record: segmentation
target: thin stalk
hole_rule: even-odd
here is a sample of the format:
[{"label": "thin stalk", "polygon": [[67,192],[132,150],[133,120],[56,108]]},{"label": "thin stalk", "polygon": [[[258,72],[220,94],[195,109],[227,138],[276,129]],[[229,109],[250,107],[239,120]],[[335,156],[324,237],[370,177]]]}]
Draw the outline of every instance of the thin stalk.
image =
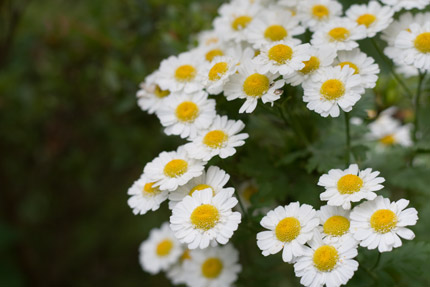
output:
[{"label": "thin stalk", "polygon": [[415,116],[414,121],[413,139],[415,143],[416,143],[418,139],[417,134],[419,131],[419,117],[420,101],[422,89],[423,81],[426,75],[426,72],[422,73],[424,72],[419,71],[419,75],[418,84],[414,101]]},{"label": "thin stalk", "polygon": [[345,114],[345,126],[346,142],[346,146],[345,159],[347,167],[350,165],[350,160],[351,146],[350,127],[350,120],[349,115],[346,111]]},{"label": "thin stalk", "polygon": [[284,122],[286,126],[291,126],[296,135],[297,135],[306,147],[307,145],[308,147],[309,143],[301,128],[296,126],[290,116],[288,119],[286,114],[285,114],[283,109],[282,106],[277,105],[278,110],[280,115]]},{"label": "thin stalk", "polygon": [[378,256],[376,261],[374,265],[371,269],[372,270],[374,270],[379,264],[381,257],[382,253],[378,252]]},{"label": "thin stalk", "polygon": [[248,213],[243,204],[241,198],[238,193],[237,189],[235,189],[235,194],[239,203],[239,205],[243,213],[245,218],[246,218],[250,217],[248,215]]}]

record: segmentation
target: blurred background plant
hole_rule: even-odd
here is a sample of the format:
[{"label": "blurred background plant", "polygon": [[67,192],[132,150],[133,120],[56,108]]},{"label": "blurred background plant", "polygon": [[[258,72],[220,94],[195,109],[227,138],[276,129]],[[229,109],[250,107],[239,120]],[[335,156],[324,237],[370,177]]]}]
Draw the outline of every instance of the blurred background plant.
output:
[{"label": "blurred background plant", "polygon": [[[127,189],[140,174],[145,164],[162,151],[175,149],[182,141],[176,137],[166,137],[157,118],[141,111],[137,106],[135,96],[139,83],[168,56],[186,50],[193,34],[209,27],[221,0],[198,1],[176,0],[132,0],[52,1],[0,0],[0,183],[0,286],[171,286],[164,275],[150,276],[139,267],[137,248],[150,230],[168,219],[169,213],[165,204],[158,212],[135,217],[127,205]],[[254,208],[296,200],[318,206],[320,189],[316,185],[319,175],[330,169],[344,167],[344,128],[342,120],[323,119],[307,110],[298,97],[285,100],[278,107],[296,119],[285,124],[276,112],[270,114],[260,106],[251,117],[237,115],[238,101],[227,104],[219,98],[218,110],[246,122],[251,137],[239,155],[227,160],[214,162],[231,174],[236,188],[243,179],[255,178],[260,190],[252,199]],[[392,200],[405,197],[419,210],[420,221],[414,229],[418,239],[383,257],[376,270],[359,271],[351,282],[350,286],[430,286],[430,277],[423,272],[430,255],[430,187],[430,137],[429,84],[424,89],[421,124],[423,137],[416,147],[411,149],[393,148],[384,154],[369,154],[368,148],[359,140],[366,131],[362,126],[352,126],[353,154],[359,163],[380,171],[387,180],[384,196],[389,194]],[[246,219],[233,241],[241,252],[243,269],[239,286],[297,286],[298,282],[293,274],[291,265],[285,264],[277,257],[265,258],[259,254],[254,240],[260,216]],[[394,104],[401,107],[398,117],[411,123],[414,116],[409,102],[398,88],[385,67],[377,87],[354,108],[352,115],[366,118],[365,110],[379,111]],[[361,250],[360,262],[374,262],[378,253]],[[383,66],[383,62],[369,42],[365,51]],[[407,167],[411,156],[420,162],[419,166]],[[255,271],[274,270],[269,279],[265,272]],[[417,81],[408,82],[413,88]],[[300,138],[297,131],[304,131]]]}]

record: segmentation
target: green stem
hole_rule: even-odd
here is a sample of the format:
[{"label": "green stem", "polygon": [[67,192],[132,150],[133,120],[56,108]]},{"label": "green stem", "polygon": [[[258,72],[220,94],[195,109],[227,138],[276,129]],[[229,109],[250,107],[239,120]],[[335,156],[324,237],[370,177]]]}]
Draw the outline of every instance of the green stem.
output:
[{"label": "green stem", "polygon": [[243,204],[241,198],[238,193],[237,189],[235,187],[235,194],[239,203],[239,205],[243,213],[245,218],[248,218],[248,213]]},{"label": "green stem", "polygon": [[346,111],[345,114],[345,124],[346,142],[346,146],[345,159],[347,167],[350,165],[350,158],[351,146],[350,127],[350,120],[349,115]]},{"label": "green stem", "polygon": [[282,106],[277,105],[278,110],[280,115],[284,122],[286,126],[291,126],[296,135],[297,135],[306,147],[307,145],[308,147],[309,143],[301,128],[296,126],[291,118],[292,117],[287,117],[287,115],[285,114],[283,109]]},{"label": "green stem", "polygon": [[378,252],[378,256],[376,261],[374,265],[371,269],[372,270],[374,270],[379,264],[381,257],[382,253]]},{"label": "green stem", "polygon": [[415,143],[416,143],[418,139],[417,134],[419,131],[419,117],[420,101],[422,89],[423,81],[426,75],[426,72],[422,73],[424,72],[419,71],[419,75],[418,84],[414,101],[415,116],[414,121],[413,139]]}]

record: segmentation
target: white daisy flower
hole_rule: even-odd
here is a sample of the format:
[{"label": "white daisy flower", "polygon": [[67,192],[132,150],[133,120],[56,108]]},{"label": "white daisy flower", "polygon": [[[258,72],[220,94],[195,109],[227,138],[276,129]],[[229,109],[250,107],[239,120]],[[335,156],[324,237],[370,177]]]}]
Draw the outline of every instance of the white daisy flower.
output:
[{"label": "white daisy flower", "polygon": [[372,1],[367,4],[357,5],[352,5],[346,12],[346,16],[353,21],[355,21],[359,25],[363,25],[366,29],[367,37],[374,37],[378,32],[382,31],[388,27],[393,20],[393,16],[394,12],[392,8],[385,6],[380,5],[377,1]]},{"label": "white daisy flower", "polygon": [[333,243],[340,242],[346,240],[354,240],[351,234],[350,229],[350,211],[337,206],[332,206],[326,205],[321,207],[317,214],[320,220],[321,225],[320,229],[322,237],[328,242]]},{"label": "white daisy flower", "polygon": [[304,246],[313,236],[314,229],[318,226],[319,220],[316,216],[316,211],[309,205],[305,204],[301,205],[297,202],[294,202],[284,207],[280,206],[268,212],[266,216],[262,218],[260,224],[270,231],[265,231],[257,233],[257,245],[262,250],[262,254],[265,256],[278,253],[283,249],[282,256],[284,262],[292,263],[300,256],[304,254],[305,248]]},{"label": "white daisy flower", "polygon": [[395,43],[395,47],[400,50],[400,54],[398,57],[403,60],[404,64],[408,65],[412,65],[416,68],[426,70],[430,70],[430,19],[424,25],[420,25],[416,23],[411,24],[409,27],[409,31],[401,31],[397,37]]},{"label": "white daisy flower", "polygon": [[273,74],[279,74],[283,76],[288,76],[304,68],[305,66],[304,62],[310,59],[310,44],[300,44],[300,40],[290,39],[292,40],[275,42],[268,45],[263,46],[259,55],[253,59],[254,63],[262,67],[258,69],[262,74],[269,72]]},{"label": "white daisy flower", "polygon": [[132,209],[135,215],[139,214],[142,215],[146,213],[150,210],[154,211],[159,209],[161,203],[167,199],[168,195],[168,191],[164,190],[160,190],[158,187],[154,187],[154,182],[150,182],[143,173],[140,178],[129,188],[128,193],[131,196],[128,200],[128,204]]},{"label": "white daisy flower", "polygon": [[199,56],[198,51],[194,50],[194,51],[183,53],[178,56],[171,56],[161,62],[159,70],[157,74],[156,83],[164,90],[168,90],[172,92],[180,92],[191,93],[203,89],[203,80],[201,76],[200,70],[203,62]]},{"label": "white daisy flower", "polygon": [[255,110],[259,98],[264,103],[268,102],[272,103],[280,98],[282,91],[278,91],[285,85],[285,80],[274,80],[279,76],[269,73],[263,74],[259,72],[261,67],[252,63],[251,61],[246,61],[239,66],[238,73],[232,75],[229,82],[225,86],[224,93],[228,101],[230,101],[238,98],[246,100],[240,109],[238,113],[250,113]]},{"label": "white daisy flower", "polygon": [[357,261],[352,259],[358,255],[356,242],[353,240],[347,240],[335,243],[329,243],[324,241],[319,234],[316,234],[309,244],[311,248],[306,248],[303,256],[298,258],[294,266],[295,273],[297,277],[301,277],[300,283],[305,286],[316,287],[328,286],[329,287],[336,287],[347,284],[347,283],[353,276],[359,265]]},{"label": "white daisy flower", "polygon": [[378,196],[375,200],[364,202],[353,209],[351,213],[351,231],[355,239],[360,241],[360,246],[370,249],[378,248],[379,252],[387,252],[402,245],[400,237],[411,241],[415,236],[413,232],[409,229],[405,227],[415,225],[418,219],[417,211],[414,207],[405,209],[409,203],[409,200],[401,199],[396,202],[390,202],[389,199]]},{"label": "white daisy flower", "polygon": [[154,114],[163,104],[165,98],[170,95],[170,90],[162,90],[155,82],[158,73],[154,72],[145,79],[145,81],[140,84],[140,88],[136,95],[138,100],[138,104],[140,108],[144,111],[146,111],[150,114]]},{"label": "white daisy flower", "polygon": [[409,27],[412,23],[417,23],[423,25],[430,17],[430,12],[424,13],[418,13],[414,15],[410,12],[406,12],[401,14],[398,19],[392,22],[387,29],[384,30],[381,35],[381,38],[388,43],[389,46],[394,46],[396,38],[401,31],[408,31]]},{"label": "white daisy flower", "polygon": [[236,148],[245,144],[244,140],[248,138],[248,133],[239,133],[246,127],[242,121],[229,120],[226,116],[217,116],[212,124],[208,129],[201,132],[198,135],[192,142],[185,145],[185,147],[190,157],[203,160],[208,161],[213,157],[217,155],[224,159],[235,154],[236,152]]},{"label": "white daisy flower", "polygon": [[187,275],[187,285],[191,287],[220,287],[233,286],[233,283],[238,279],[238,274],[242,269],[239,263],[239,255],[237,250],[231,245],[229,244],[225,246],[210,247],[204,250],[192,250],[191,255],[192,259],[188,261],[184,264],[184,269]]},{"label": "white daisy flower", "polygon": [[163,152],[156,158],[145,166],[144,173],[150,182],[155,182],[152,186],[158,187],[162,190],[172,191],[185,184],[192,178],[199,176],[203,173],[205,162],[198,160],[189,158],[183,146],[180,146],[177,151],[167,152]]},{"label": "white daisy flower", "polygon": [[360,51],[357,47],[356,49],[349,51],[339,51],[336,59],[333,65],[337,65],[343,67],[347,65],[354,70],[354,74],[360,75],[364,88],[374,88],[378,79],[378,75],[380,71],[378,64],[376,64],[374,59],[368,56],[364,53]]},{"label": "white daisy flower", "polygon": [[426,6],[430,5],[430,1],[428,0],[381,0],[382,3],[386,5],[392,6],[395,11],[399,11],[402,9],[410,10],[415,8],[419,9],[423,9],[427,7]]},{"label": "white daisy flower", "polygon": [[183,138],[194,137],[196,136],[199,130],[207,129],[212,123],[216,115],[215,104],[215,100],[211,99],[208,99],[208,94],[202,90],[194,93],[179,93],[171,94],[168,99],[164,103],[162,107],[157,111],[157,115],[161,123],[165,128],[164,132],[168,135],[178,135]]},{"label": "white daisy flower", "polygon": [[198,248],[203,249],[208,247],[210,243],[215,243],[226,244],[231,237],[241,221],[241,214],[238,212],[233,212],[232,209],[238,202],[236,198],[232,197],[234,190],[224,190],[213,196],[213,190],[209,188],[200,191],[196,191],[190,196],[186,196],[182,201],[177,204],[173,210],[170,218],[171,228],[180,242],[187,244],[189,249],[193,249]]},{"label": "white daisy flower", "polygon": [[345,18],[337,18],[332,20],[323,26],[315,32],[312,36],[311,44],[315,46],[326,46],[336,50],[351,50],[358,47],[358,43],[355,41],[363,39],[366,37],[366,29],[364,25],[359,25],[355,22],[349,19]]},{"label": "white daisy flower", "polygon": [[141,265],[144,270],[152,274],[155,274],[161,271],[165,271],[178,260],[182,253],[182,248],[170,229],[168,223],[164,223],[160,229],[152,229],[149,235],[149,238],[142,243],[139,248],[139,260]]},{"label": "white daisy flower", "polygon": [[169,194],[169,208],[172,209],[181,201],[182,201],[184,197],[188,195],[192,196],[192,195],[196,190],[211,189],[214,196],[223,190],[230,192],[235,190],[231,187],[227,188],[224,187],[231,177],[223,170],[216,166],[210,166],[207,171],[208,172],[203,172],[203,174],[190,180],[187,184],[181,186],[176,190]]},{"label": "white daisy flower", "polygon": [[279,7],[272,7],[260,13],[256,19],[250,24],[246,32],[246,39],[257,49],[265,45],[275,42],[287,40],[294,36],[305,33],[305,29],[299,25],[299,21],[297,17],[294,17],[290,11],[283,9],[279,9]]},{"label": "white daisy flower", "polygon": [[258,187],[255,181],[253,180],[248,180],[242,183],[241,183],[238,189],[238,194],[246,210],[247,209],[252,205],[251,199],[258,191]]},{"label": "white daisy flower", "polygon": [[377,176],[381,173],[377,171],[372,172],[371,168],[360,171],[357,164],[351,164],[346,170],[334,169],[330,170],[327,174],[322,175],[317,184],[324,187],[325,191],[319,195],[322,201],[328,201],[328,205],[335,206],[341,206],[345,209],[351,209],[351,202],[357,202],[363,199],[372,200],[377,196],[374,192],[382,189],[384,185],[381,185],[386,179]]},{"label": "white daisy flower", "polygon": [[322,25],[327,23],[333,19],[340,16],[342,13],[342,5],[338,1],[328,0],[311,0],[309,1],[299,1],[298,6],[298,15],[301,19],[301,23],[309,28],[313,32],[319,30]]},{"label": "white daisy flower", "polygon": [[326,47],[322,47],[316,48],[311,46],[308,52],[310,56],[309,60],[303,61],[304,67],[300,70],[294,72],[290,75],[284,77],[286,82],[294,86],[300,85],[321,68],[331,66],[336,56],[336,51],[330,48]]},{"label": "white daisy flower", "polygon": [[184,267],[185,263],[191,260],[190,250],[186,248],[185,248],[182,254],[179,258],[176,263],[169,268],[166,273],[166,276],[174,285],[185,284],[187,283],[187,275],[186,271]]},{"label": "white daisy flower", "polygon": [[364,90],[360,75],[355,75],[355,70],[347,66],[342,67],[327,67],[319,70],[309,79],[303,83],[304,94],[303,101],[307,103],[307,108],[321,114],[321,116],[326,117],[330,115],[332,117],[338,117],[340,114],[339,106],[343,111],[347,112],[351,111],[353,106],[359,101]]},{"label": "white daisy flower", "polygon": [[207,47],[215,45],[222,43],[222,41],[218,34],[217,34],[215,30],[207,30],[200,32],[197,36],[197,40],[199,48],[200,47]]},{"label": "white daisy flower", "polygon": [[222,57],[217,57],[208,65],[206,67],[203,71],[205,79],[205,87],[208,93],[216,95],[222,92],[224,88],[224,86],[227,82],[229,80],[230,76],[236,73],[238,67],[239,61],[231,57],[221,56]]}]

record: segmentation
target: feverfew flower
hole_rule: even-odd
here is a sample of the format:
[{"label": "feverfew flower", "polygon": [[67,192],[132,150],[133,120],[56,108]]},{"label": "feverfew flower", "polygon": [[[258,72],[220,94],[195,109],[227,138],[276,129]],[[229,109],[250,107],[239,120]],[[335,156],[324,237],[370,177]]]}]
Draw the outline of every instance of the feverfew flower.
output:
[{"label": "feverfew flower", "polygon": [[189,158],[183,146],[180,146],[177,151],[167,152],[163,151],[159,156],[145,166],[144,173],[150,182],[154,182],[152,186],[158,187],[162,190],[172,191],[185,184],[192,178],[199,176],[203,173],[205,162],[198,160]]},{"label": "feverfew flower", "polygon": [[236,152],[236,148],[245,144],[244,140],[248,138],[248,133],[240,133],[244,128],[245,126],[243,122],[239,120],[238,121],[230,120],[225,116],[217,116],[211,126],[207,130],[201,131],[193,141],[184,146],[190,157],[203,160],[208,161],[213,157],[217,155],[224,159],[235,154]]},{"label": "feverfew flower", "polygon": [[396,202],[390,202],[389,199],[378,196],[375,200],[365,202],[355,207],[351,213],[351,231],[355,239],[360,241],[360,246],[370,249],[378,248],[379,252],[387,252],[402,245],[400,237],[411,241],[415,236],[413,232],[409,229],[405,227],[415,225],[418,219],[417,210],[413,208],[404,209],[409,205],[409,200],[401,199]]},{"label": "feverfew flower", "polygon": [[317,31],[321,26],[342,14],[342,5],[338,1],[328,0],[312,0],[308,1],[299,1],[298,6],[298,16],[300,17],[302,24],[306,26],[313,32]]},{"label": "feverfew flower", "polygon": [[275,80],[278,76],[271,73],[260,73],[260,66],[254,64],[250,61],[246,61],[239,66],[237,74],[232,75],[229,82],[225,86],[224,93],[228,101],[230,101],[238,98],[246,100],[240,109],[238,113],[250,113],[255,110],[259,98],[264,103],[268,102],[272,103],[280,98],[282,91],[278,91],[285,85],[285,80]]},{"label": "feverfew flower", "polygon": [[284,207],[280,206],[268,212],[266,216],[262,218],[260,224],[270,231],[265,231],[257,233],[257,244],[264,256],[279,253],[283,248],[282,257],[284,262],[292,263],[300,256],[304,254],[305,248],[304,244],[312,238],[314,230],[319,225],[319,220],[316,216],[316,211],[309,205],[305,204],[301,205],[297,202],[294,202]]},{"label": "feverfew flower", "polygon": [[155,81],[157,77],[157,72],[155,72],[150,75],[146,77],[145,81],[140,84],[140,88],[136,95],[138,100],[138,104],[140,108],[144,111],[146,111],[150,114],[154,114],[163,104],[165,98],[170,95],[170,91],[166,90],[162,90],[159,85],[156,84]]},{"label": "feverfew flower", "polygon": [[205,87],[208,93],[216,95],[222,92],[224,88],[224,86],[227,82],[229,80],[230,76],[236,73],[238,67],[239,61],[231,57],[221,56],[222,57],[217,57],[209,64],[203,69]]},{"label": "feverfew flower", "polygon": [[326,205],[321,207],[317,214],[320,220],[321,225],[320,229],[322,237],[328,242],[334,243],[346,240],[353,240],[350,230],[350,211],[339,207]]},{"label": "feverfew flower", "polygon": [[241,220],[241,214],[238,212],[233,212],[232,209],[238,202],[236,198],[232,197],[234,190],[223,190],[214,196],[212,189],[208,188],[207,189],[196,191],[190,196],[186,196],[182,201],[177,204],[173,210],[170,218],[171,228],[180,242],[187,244],[189,249],[193,249],[198,248],[203,249],[208,247],[211,242],[214,243],[226,244],[233,234]]},{"label": "feverfew flower", "polygon": [[383,4],[392,6],[395,11],[398,11],[402,9],[410,10],[415,8],[419,9],[423,9],[428,5],[430,4],[430,0],[380,0]]},{"label": "feverfew flower", "polygon": [[371,168],[360,171],[357,164],[351,164],[346,170],[334,169],[330,170],[327,174],[321,175],[317,185],[325,187],[325,192],[321,193],[320,198],[323,201],[328,201],[328,205],[335,206],[341,206],[345,209],[351,209],[351,202],[357,202],[363,199],[372,200],[377,197],[374,191],[382,190],[383,186],[382,184],[386,179],[377,176],[381,173],[377,171],[372,172]]},{"label": "feverfew flower", "polygon": [[339,106],[343,111],[347,112],[351,111],[353,106],[360,100],[362,92],[364,94],[364,89],[362,85],[362,81],[360,76],[355,74],[355,70],[347,66],[342,67],[328,67],[319,70],[309,79],[303,83],[304,94],[303,101],[308,103],[307,107],[324,117],[330,116],[333,117],[338,117],[340,114]]},{"label": "feverfew flower", "polygon": [[166,273],[166,277],[175,285],[184,284],[186,284],[187,280],[187,274],[184,268],[185,262],[190,261],[191,259],[190,250],[186,248],[182,251],[182,255],[178,258],[177,262],[172,265],[167,271]]},{"label": "feverfew flower", "polygon": [[164,102],[163,106],[158,109],[157,115],[161,123],[165,128],[164,132],[168,135],[178,135],[184,138],[190,137],[192,138],[196,136],[199,130],[207,129],[212,123],[216,115],[215,106],[215,100],[211,99],[208,99],[208,94],[202,90],[194,93],[179,93],[171,94],[168,99]]},{"label": "feverfew flower", "polygon": [[141,265],[144,270],[152,274],[155,274],[161,271],[166,271],[172,264],[178,260],[182,253],[182,248],[170,229],[168,223],[164,223],[160,229],[152,229],[150,233],[149,238],[142,243],[139,248],[139,260]]}]

